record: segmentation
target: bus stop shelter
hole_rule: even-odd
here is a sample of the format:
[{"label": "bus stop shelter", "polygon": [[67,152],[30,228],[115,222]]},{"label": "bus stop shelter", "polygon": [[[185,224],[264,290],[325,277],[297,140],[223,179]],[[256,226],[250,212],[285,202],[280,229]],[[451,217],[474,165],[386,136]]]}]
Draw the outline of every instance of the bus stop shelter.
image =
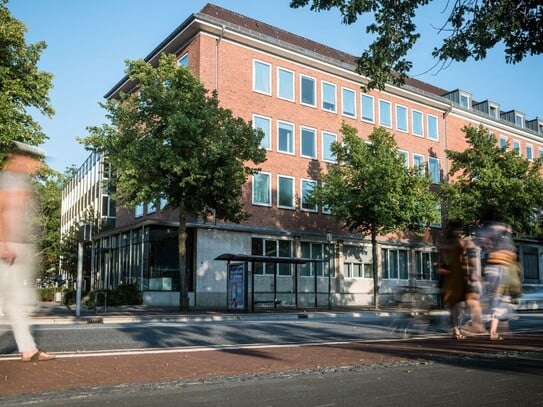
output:
[{"label": "bus stop shelter", "polygon": [[[232,309],[231,299],[234,296],[230,294],[236,289],[245,296],[244,307],[236,309],[248,310],[248,291],[249,273],[248,264],[251,264],[250,273],[251,284],[250,285],[250,310],[254,311],[255,304],[262,303],[272,303],[274,310],[282,302],[277,299],[277,267],[274,267],[273,282],[273,291],[269,293],[273,295],[273,300],[269,301],[259,301],[255,296],[255,276],[253,271],[255,270],[255,263],[290,264],[294,265],[294,286],[295,308],[299,308],[298,299],[298,284],[299,266],[308,263],[322,263],[326,260],[297,258],[293,257],[279,257],[225,253],[216,257],[215,260],[226,261],[228,273],[227,284],[227,308]],[[314,308],[318,309],[318,278],[317,273],[314,273]],[[330,269],[328,275],[328,308],[330,308]],[[232,264],[238,265],[243,264],[243,270],[231,268]],[[243,288],[238,287],[241,282]]]}]

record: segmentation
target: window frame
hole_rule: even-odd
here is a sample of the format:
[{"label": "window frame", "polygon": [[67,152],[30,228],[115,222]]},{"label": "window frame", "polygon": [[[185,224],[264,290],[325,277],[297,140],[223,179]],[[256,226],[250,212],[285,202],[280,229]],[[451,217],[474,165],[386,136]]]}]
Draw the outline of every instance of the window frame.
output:
[{"label": "window frame", "polygon": [[[437,116],[432,114],[428,114],[426,115],[427,135],[427,139],[435,141],[439,141],[439,121]],[[431,119],[435,119],[435,123],[434,126],[431,126]],[[433,135],[431,129],[435,127],[435,136]]]},{"label": "window frame", "polygon": [[438,158],[429,156],[427,165],[428,171],[429,176],[430,174],[431,182],[434,184],[438,184],[441,182],[440,165],[440,161]]},{"label": "window frame", "polygon": [[[307,127],[309,126],[300,125],[300,156],[306,158],[312,159],[316,159],[318,155],[317,150],[317,131],[315,128]],[[312,145],[313,143],[313,151],[312,155],[310,155],[304,154],[304,145],[305,147],[304,138],[304,131],[308,132],[312,132],[313,136]]]},{"label": "window frame", "polygon": [[[411,133],[416,136],[419,137],[423,138],[425,136],[424,129],[424,114],[422,111],[415,109],[411,109],[411,119],[412,126]],[[416,132],[417,128],[418,120],[417,121],[415,116],[417,116],[417,119],[418,119],[418,115],[420,115],[420,133]]]},{"label": "window frame", "polygon": [[[291,70],[278,66],[277,69],[277,98],[288,101],[293,102],[295,101],[295,72]],[[287,73],[291,75],[290,88],[292,95],[291,97],[286,97],[282,95],[281,88],[281,84],[285,82],[281,79],[281,72]]]},{"label": "window frame", "polygon": [[[421,174],[427,173],[426,172],[426,166],[425,157],[423,154],[417,153],[412,153],[412,164],[413,168],[415,168],[422,164],[422,168],[420,168]],[[416,164],[416,159],[420,159],[420,164]]]},{"label": "window frame", "polygon": [[[305,74],[300,74],[300,104],[306,106],[316,108],[317,98],[317,87],[316,89],[317,83],[316,78],[313,77]],[[313,85],[312,89],[313,91],[313,101],[314,102],[310,103],[304,101],[304,90],[303,83],[304,85],[304,80],[308,80],[312,81]]]},{"label": "window frame", "polygon": [[180,56],[177,60],[177,66],[183,66],[187,68],[188,68],[189,60],[189,54],[190,53],[186,52]]},{"label": "window frame", "polygon": [[[281,120],[277,120],[277,132],[276,130],[277,137],[277,151],[281,153],[291,155],[295,155],[295,142],[294,137],[295,127],[294,123],[289,122]],[[290,126],[291,129],[288,143],[290,150],[285,150],[281,149],[281,135],[280,131],[286,127],[284,126]]]},{"label": "window frame", "polygon": [[[408,133],[409,131],[409,118],[408,120],[409,111],[408,107],[400,104],[396,104],[395,107],[395,114],[396,130],[397,130],[401,132]],[[401,124],[402,120],[400,120],[400,110],[402,110],[404,114],[402,115],[405,122],[405,128],[400,127],[400,122]]]},{"label": "window frame", "polygon": [[305,202],[308,193],[306,187],[305,189],[305,185],[309,185],[309,184],[313,185],[313,189],[318,186],[317,185],[317,181],[304,178],[300,178],[300,210],[306,212],[317,213],[319,209],[317,204],[316,206],[316,203],[313,208],[310,208],[306,207]]},{"label": "window frame", "polygon": [[[338,140],[337,134],[324,130],[321,133],[322,156],[322,158],[323,162],[332,163],[337,163],[337,159],[333,156],[331,149],[332,144]],[[327,143],[325,145],[325,137],[328,136],[332,136],[335,140],[329,144],[330,148],[328,148]],[[327,156],[327,154],[328,153],[331,155]]]},{"label": "window frame", "polygon": [[[360,107],[361,115],[361,120],[365,122],[371,123],[375,123],[375,100],[374,96],[365,93],[361,93],[361,109]],[[371,99],[371,119],[369,116],[365,116],[366,114],[366,108],[365,110],[366,105],[365,100],[369,102]]]},{"label": "window frame", "polygon": [[[272,67],[271,63],[270,63],[256,59],[253,59],[253,92],[254,92],[270,96],[272,95],[272,79],[271,77]],[[258,71],[256,66],[265,66],[268,68],[267,77],[267,84],[266,86],[267,90],[257,88],[257,84],[258,80],[257,75]]]},{"label": "window frame", "polygon": [[[291,209],[291,210],[295,209],[295,177],[285,175],[277,174],[277,207],[283,209]],[[290,181],[290,205],[282,205],[281,202],[281,192],[282,194],[281,181],[282,179]]]},{"label": "window frame", "polygon": [[[271,189],[271,173],[267,172],[260,171],[252,175],[252,205],[271,207],[272,206]],[[255,198],[258,194],[255,194],[256,185],[256,178],[260,176],[267,176],[267,197],[266,202],[261,202],[256,200]]]},{"label": "window frame", "polygon": [[[344,87],[341,87],[342,107],[342,114],[343,116],[351,118],[356,119],[357,114],[356,103],[356,91],[352,89]],[[352,95],[352,104],[353,110],[352,114],[345,111],[347,110],[345,110],[346,102],[345,104],[346,96],[345,98],[346,93]]]},{"label": "window frame", "polygon": [[[321,80],[321,109],[324,111],[332,113],[337,113],[337,85],[333,83],[327,81]],[[329,101],[325,100],[326,94],[326,88],[329,88],[328,87],[333,89],[333,104],[332,108],[329,108],[325,107],[325,103],[329,103]]]},{"label": "window frame", "polygon": [[[252,120],[253,128],[258,129],[263,129],[265,134],[265,136],[261,141],[261,142],[260,146],[265,149],[267,150],[271,150],[272,148],[272,119],[269,117],[257,114],[253,114],[252,116]],[[265,121],[267,121],[268,125],[267,133],[262,127],[256,126],[256,119],[261,119]],[[262,144],[266,139],[267,141],[267,145]]]},{"label": "window frame", "polygon": [[[393,124],[392,121],[392,102],[380,98],[379,101],[378,105],[379,109],[379,124],[380,126],[392,129]],[[383,112],[384,110],[388,111],[387,115],[388,115],[389,122],[388,124],[383,122],[383,118],[384,118]],[[387,109],[383,109],[384,105],[389,107]]]}]

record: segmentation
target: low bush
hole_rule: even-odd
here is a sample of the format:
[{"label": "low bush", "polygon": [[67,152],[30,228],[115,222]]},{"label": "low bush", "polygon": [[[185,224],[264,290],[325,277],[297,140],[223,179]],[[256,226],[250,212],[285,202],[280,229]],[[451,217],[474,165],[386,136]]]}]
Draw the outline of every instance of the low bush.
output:
[{"label": "low bush", "polygon": [[89,308],[94,308],[97,306],[104,306],[104,302],[106,300],[107,306],[130,305],[141,305],[143,302],[141,293],[137,285],[133,284],[123,284],[112,290],[97,290],[89,292],[88,298],[84,304]]}]

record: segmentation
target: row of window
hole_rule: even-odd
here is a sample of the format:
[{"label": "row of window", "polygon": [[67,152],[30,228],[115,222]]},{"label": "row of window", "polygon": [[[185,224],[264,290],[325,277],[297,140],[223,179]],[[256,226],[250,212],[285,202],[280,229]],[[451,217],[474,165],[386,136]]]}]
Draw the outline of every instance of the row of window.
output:
[{"label": "row of window", "polygon": [[[295,155],[295,141],[294,137],[295,129],[295,124],[278,119],[277,124],[277,135],[276,142],[278,152]],[[311,127],[301,125],[300,127],[300,155],[307,158],[314,159],[318,158],[317,149],[317,130]],[[272,139],[271,132],[272,119],[261,115],[253,115],[253,124],[254,128],[262,129],[264,136],[261,142],[261,147],[270,150],[272,149]],[[337,141],[337,135],[331,132],[325,131],[321,131],[322,143],[322,152],[321,157],[323,161],[335,163],[336,161],[331,149],[333,143]]]},{"label": "row of window", "polygon": [[[379,98],[377,102],[378,116],[378,123],[376,119],[376,105],[374,96],[362,92],[358,100],[357,90],[341,87],[340,92],[341,106],[340,110],[342,115],[354,119],[358,117],[363,121],[371,123],[377,123],[381,126],[393,129],[393,111],[395,118],[395,129],[399,131],[412,134],[421,137],[427,136],[430,140],[439,140],[439,130],[438,117],[415,109],[410,109],[404,105],[398,104],[393,105],[390,101]],[[266,62],[253,60],[253,91],[272,96],[272,65]],[[277,67],[277,87],[276,94],[279,99],[295,102],[295,72],[282,67]],[[299,74],[299,104],[307,106],[317,108],[317,80],[313,77],[303,74]],[[320,108],[324,111],[338,114],[338,86],[330,82],[320,80]],[[357,113],[357,101],[360,105],[360,114]]]},{"label": "row of window", "polygon": [[[294,137],[295,129],[295,125],[278,119],[277,124],[277,135],[276,139],[277,151],[288,154],[295,155],[295,142]],[[318,155],[317,148],[317,130],[308,126],[301,125],[299,132],[300,156],[312,159],[317,159]],[[271,132],[272,118],[254,114],[252,119],[254,127],[262,130],[264,136],[261,142],[261,146],[269,150],[272,149],[272,139]],[[322,146],[321,159],[326,162],[335,163],[336,160],[331,148],[333,143],[337,141],[337,135],[327,131],[321,131],[321,142]],[[439,159],[433,157],[429,157],[427,165],[427,170],[431,177],[433,183],[440,183],[440,166]],[[399,152],[404,158],[405,164],[426,169],[425,157],[422,154],[412,153],[412,164],[409,159],[409,152],[401,150]],[[267,205],[271,204],[271,200],[265,199],[262,202],[259,197],[256,202]]]},{"label": "row of window", "polygon": [[[332,253],[328,244],[322,243],[316,243],[300,241],[301,258],[319,260],[315,262],[309,262],[300,266],[299,275],[303,277],[328,277],[329,262]],[[388,280],[409,280],[409,251],[402,249],[388,249],[384,248],[381,252],[382,258],[382,278]],[[343,266],[345,278],[373,279],[373,268],[371,263],[360,261],[360,254],[364,249],[357,246],[344,245],[345,260]],[[251,251],[253,255],[277,257],[293,257],[293,241],[253,237]],[[437,253],[418,250],[414,252],[415,280],[437,280],[436,270],[433,266],[437,261]],[[265,275],[292,276],[294,271],[294,265],[290,264],[262,263],[255,263],[254,275]]]},{"label": "row of window", "polygon": [[[525,158],[531,162],[534,158],[534,147],[530,144],[526,144],[525,149]],[[517,155],[521,156],[521,145],[519,140],[513,140],[511,148]],[[499,140],[499,144],[500,148],[505,149],[508,147],[509,142],[507,136],[500,136]],[[543,158],[543,148],[539,147],[538,150],[538,158]]]},{"label": "row of window", "polygon": [[[272,206],[272,201],[271,174],[266,172],[260,172],[253,175],[252,190],[252,203],[255,205]],[[295,190],[295,177],[283,175],[277,175],[277,207],[285,209],[296,209]],[[318,183],[314,180],[300,179],[300,209],[304,211],[317,212],[319,207],[308,200],[309,196]],[[323,213],[330,214],[329,209],[323,207]]]}]

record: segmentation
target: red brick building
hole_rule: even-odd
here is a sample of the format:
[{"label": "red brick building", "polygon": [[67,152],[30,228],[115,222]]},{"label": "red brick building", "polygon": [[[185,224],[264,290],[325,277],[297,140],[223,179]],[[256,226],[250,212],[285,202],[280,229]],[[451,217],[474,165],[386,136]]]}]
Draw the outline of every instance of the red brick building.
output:
[{"label": "red brick building", "polygon": [[[217,90],[221,105],[265,131],[263,145],[267,150],[267,161],[261,165],[261,173],[247,180],[243,195],[251,219],[241,224],[227,224],[218,219],[189,222],[188,262],[190,270],[190,303],[195,308],[226,308],[229,297],[227,264],[214,258],[224,253],[319,259],[324,261],[295,266],[287,263],[250,263],[245,304],[278,299],[283,307],[370,305],[373,297],[371,246],[365,237],[348,234],[325,209],[309,205],[303,197],[316,181],[310,171],[335,161],[329,149],[332,142],[340,139],[339,130],[343,121],[357,128],[361,137],[367,137],[375,126],[383,126],[393,134],[409,165],[425,164],[435,183],[439,184],[448,171],[445,149],[462,150],[466,146],[461,128],[468,124],[483,124],[529,159],[543,155],[543,121],[526,119],[520,112],[502,112],[498,104],[490,101],[474,102],[469,93],[461,90],[444,90],[413,79],[403,87],[387,86],[384,91],[362,92],[364,79],[354,72],[354,57],[242,15],[209,4],[199,12],[189,17],[146,57],[153,64],[162,53],[172,53],[199,78],[208,90]],[[118,208],[115,229],[97,235],[93,241],[95,285],[109,287],[128,281],[139,283],[148,304],[178,304],[175,211],[163,212],[158,205],[141,205],[136,212]],[[381,304],[392,301],[399,286],[422,287],[432,301],[437,291],[432,263],[435,259],[435,247],[430,232],[425,240],[385,236],[379,240],[379,291]],[[523,255],[530,266],[527,281],[540,282],[543,278],[540,270],[538,245],[527,243]],[[124,78],[107,93],[106,98],[114,98],[122,91],[129,91],[131,84]]]}]

